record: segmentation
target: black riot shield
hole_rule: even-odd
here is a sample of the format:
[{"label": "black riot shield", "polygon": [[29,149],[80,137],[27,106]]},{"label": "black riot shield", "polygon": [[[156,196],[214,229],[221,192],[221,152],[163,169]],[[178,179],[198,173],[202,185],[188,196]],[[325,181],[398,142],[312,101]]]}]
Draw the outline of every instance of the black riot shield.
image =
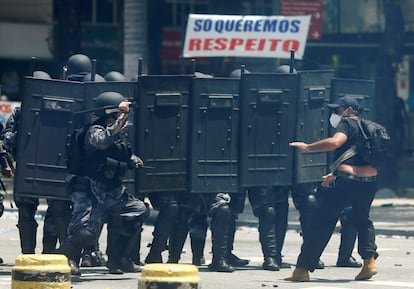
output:
[{"label": "black riot shield", "polygon": [[[329,136],[329,110],[326,105],[330,100],[330,92],[331,80],[335,73],[331,70],[324,70],[318,71],[303,71],[299,72],[299,95],[297,103],[296,140],[311,143]],[[309,183],[321,181],[322,176],[326,174],[328,157],[326,153],[320,152],[310,152],[302,153],[298,150],[295,150],[295,161],[294,170],[295,174],[294,179],[294,183]]]},{"label": "black riot shield", "polygon": [[359,104],[364,108],[363,117],[368,119],[375,120],[376,116],[375,111],[375,81],[371,80],[348,79],[338,78],[333,78],[331,84],[331,102],[335,101],[339,98],[343,96],[348,95],[353,97],[358,100]]},{"label": "black riot shield", "polygon": [[298,92],[298,74],[261,74],[249,73],[241,76],[240,104],[240,151],[239,164],[240,185],[244,187],[265,186],[287,186],[292,184],[293,149],[287,144],[295,138],[296,105]]},{"label": "black riot shield", "polygon": [[72,121],[72,112],[81,109],[83,100],[82,85],[78,83],[58,80],[46,80],[27,77],[25,81],[25,92],[22,100],[21,115],[18,131],[17,144],[16,171],[14,179],[14,193],[21,196],[55,198],[60,199],[70,199],[64,180],[67,174],[65,154],[67,141],[71,133]]},{"label": "black riot shield", "polygon": [[[95,100],[98,95],[104,92],[117,92],[124,96],[126,100],[133,102],[128,118],[126,130],[122,131],[127,135],[128,140],[131,145],[133,152],[139,156],[139,154],[136,150],[136,139],[134,121],[136,107],[137,83],[135,82],[84,82],[85,103],[84,110],[90,110],[96,107]],[[137,170],[127,170],[126,175],[123,179],[123,183],[131,193],[137,195],[139,194],[138,189],[135,184],[135,179],[138,173]],[[91,120],[93,117],[93,112],[83,116],[87,120]]]},{"label": "black riot shield", "polygon": [[191,94],[190,117],[190,121],[189,176],[189,191],[193,193],[210,193],[225,192],[238,193],[238,130],[239,108],[239,80],[227,78],[193,78]]},{"label": "black riot shield", "polygon": [[138,103],[139,111],[137,117],[138,152],[143,158],[145,166],[139,173],[139,189],[140,193],[157,192],[187,191],[187,144],[188,122],[188,99],[191,81],[191,76],[183,75],[169,76],[143,76],[139,78],[138,83],[139,90],[138,99]]}]

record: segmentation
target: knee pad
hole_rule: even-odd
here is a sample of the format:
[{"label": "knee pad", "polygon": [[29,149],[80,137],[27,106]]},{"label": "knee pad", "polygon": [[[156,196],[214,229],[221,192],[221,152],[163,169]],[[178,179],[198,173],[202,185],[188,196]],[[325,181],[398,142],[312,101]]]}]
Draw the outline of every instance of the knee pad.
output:
[{"label": "knee pad", "polygon": [[175,220],[177,216],[179,209],[179,207],[177,203],[169,203],[171,204],[166,204],[159,210],[163,212],[164,217],[170,219],[170,218]]},{"label": "knee pad", "polygon": [[274,207],[269,206],[265,208],[260,209],[259,217],[264,219],[267,220],[274,220],[276,216],[276,212]]},{"label": "knee pad", "polygon": [[91,231],[89,229],[83,228],[82,229],[73,234],[71,240],[72,238],[72,243],[78,247],[82,248],[93,247],[95,243],[96,239],[96,235]]},{"label": "knee pad", "polygon": [[35,216],[36,208],[31,206],[23,205],[24,206],[19,206],[18,211],[19,216],[18,217],[18,223],[23,223],[34,222],[37,224],[35,220]]}]

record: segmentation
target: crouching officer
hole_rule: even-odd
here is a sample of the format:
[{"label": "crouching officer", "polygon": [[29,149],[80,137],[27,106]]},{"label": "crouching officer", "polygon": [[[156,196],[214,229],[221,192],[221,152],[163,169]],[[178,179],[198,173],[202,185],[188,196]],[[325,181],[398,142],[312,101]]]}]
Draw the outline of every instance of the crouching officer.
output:
[{"label": "crouching officer", "polygon": [[[147,210],[144,202],[131,195],[121,181],[127,169],[136,169],[143,165],[142,160],[132,153],[126,134],[123,133],[128,116],[130,102],[124,100],[123,96],[116,92],[103,92],[96,98],[97,120],[75,132],[72,138],[68,158],[68,167],[70,174],[68,178],[72,194],[73,208],[73,213],[68,229],[68,235],[58,251],[68,257],[72,275],[80,275],[79,264],[82,249],[93,246],[102,224],[104,215],[110,217],[118,217],[122,219],[123,230],[117,241],[113,240],[118,246],[113,246],[108,254],[108,261],[107,266],[111,273],[118,274],[125,272],[136,271],[129,257],[137,238],[141,231],[144,216]],[[107,110],[110,106],[118,109]]]}]

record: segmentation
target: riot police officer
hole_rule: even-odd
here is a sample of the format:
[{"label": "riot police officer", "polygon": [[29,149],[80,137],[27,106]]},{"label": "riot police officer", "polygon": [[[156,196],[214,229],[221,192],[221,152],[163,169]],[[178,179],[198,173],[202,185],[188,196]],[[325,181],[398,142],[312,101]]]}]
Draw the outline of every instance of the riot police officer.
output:
[{"label": "riot police officer", "polygon": [[[116,92],[103,92],[96,98],[97,120],[75,132],[71,141],[68,165],[69,172],[68,179],[72,193],[74,207],[71,221],[68,228],[68,235],[64,242],[57,252],[65,254],[69,260],[72,275],[80,275],[79,264],[82,249],[93,245],[100,230],[104,215],[121,217],[123,225],[123,230],[118,236],[118,240],[114,241],[117,246],[112,247],[108,255],[108,261],[107,266],[111,273],[119,274],[136,270],[129,259],[130,251],[136,241],[136,237],[142,228],[143,218],[147,210],[145,204],[130,194],[122,183],[122,179],[127,169],[136,169],[143,165],[142,159],[133,154],[124,131],[129,111],[130,102],[126,101],[122,95]],[[107,110],[108,106],[117,108]]]},{"label": "riot police officer", "polygon": [[262,267],[264,270],[277,271],[282,267],[291,267],[285,264],[282,264],[282,250],[286,234],[288,223],[288,199],[290,187],[286,186],[274,186],[270,187],[257,187],[249,188],[248,193],[248,198],[252,207],[253,213],[259,219],[259,239],[262,249],[264,260]]},{"label": "riot police officer", "polygon": [[220,192],[216,194],[209,194],[205,195],[209,210],[208,212],[211,219],[212,249],[213,256],[211,264],[209,266],[209,271],[226,272],[233,272],[235,268],[247,265],[250,261],[247,259],[240,258],[232,253],[236,229],[236,221],[238,214],[242,213],[244,206],[246,196],[246,192],[234,193],[226,193]]},{"label": "riot police officer", "polygon": [[[43,239],[43,249],[42,253],[51,253],[56,249],[57,239],[62,242],[66,235],[66,229],[69,221],[71,210],[70,202],[58,200],[47,200],[48,206],[44,220]],[[35,219],[35,214],[39,204],[39,199],[35,197],[26,197],[14,195],[14,200],[18,209],[18,222],[17,226],[19,230],[21,249],[22,254],[34,254],[36,248],[37,222]],[[19,124],[21,112],[20,107],[16,107],[12,112],[6,123],[6,125],[2,132],[3,139],[6,150],[12,154],[15,159],[18,153],[16,140],[19,128]],[[32,77],[42,79],[51,79],[50,75],[43,71],[34,71]]]}]

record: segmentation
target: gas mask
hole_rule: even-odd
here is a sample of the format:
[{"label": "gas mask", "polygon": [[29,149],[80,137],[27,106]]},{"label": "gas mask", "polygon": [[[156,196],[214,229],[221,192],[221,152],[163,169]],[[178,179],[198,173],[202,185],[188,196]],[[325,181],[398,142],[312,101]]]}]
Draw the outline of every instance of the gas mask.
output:
[{"label": "gas mask", "polygon": [[329,120],[331,125],[333,128],[337,128],[338,125],[342,118],[342,115],[339,115],[335,113],[332,113]]}]

